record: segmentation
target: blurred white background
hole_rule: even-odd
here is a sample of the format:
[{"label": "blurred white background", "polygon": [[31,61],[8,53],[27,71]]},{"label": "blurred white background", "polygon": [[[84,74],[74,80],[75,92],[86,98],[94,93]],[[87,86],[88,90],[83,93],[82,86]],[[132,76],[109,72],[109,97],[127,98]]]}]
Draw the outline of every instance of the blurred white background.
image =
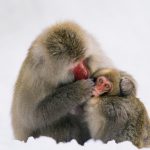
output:
[{"label": "blurred white background", "polygon": [[101,44],[102,48],[119,68],[127,71],[134,76],[138,83],[138,95],[144,103],[149,113],[150,113],[150,0],[0,0],[0,70],[1,68],[0,77],[0,139],[4,143],[0,143],[0,147],[3,146],[7,149],[13,149],[10,147],[6,147],[3,145],[13,145],[11,141],[13,139],[10,121],[10,108],[12,99],[13,87],[19,71],[21,64],[25,57],[28,49],[35,38],[44,28],[59,21],[68,20],[74,20],[94,35]]}]

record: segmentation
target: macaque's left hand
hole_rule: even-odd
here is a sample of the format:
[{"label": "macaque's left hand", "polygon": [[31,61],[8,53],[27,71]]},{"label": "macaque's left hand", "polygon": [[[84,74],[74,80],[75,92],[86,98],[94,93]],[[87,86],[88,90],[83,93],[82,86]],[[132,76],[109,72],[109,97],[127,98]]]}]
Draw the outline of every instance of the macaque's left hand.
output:
[{"label": "macaque's left hand", "polygon": [[136,87],[133,81],[130,77],[122,77],[121,81],[120,82],[120,87],[121,95],[124,96],[135,95],[136,93]]}]

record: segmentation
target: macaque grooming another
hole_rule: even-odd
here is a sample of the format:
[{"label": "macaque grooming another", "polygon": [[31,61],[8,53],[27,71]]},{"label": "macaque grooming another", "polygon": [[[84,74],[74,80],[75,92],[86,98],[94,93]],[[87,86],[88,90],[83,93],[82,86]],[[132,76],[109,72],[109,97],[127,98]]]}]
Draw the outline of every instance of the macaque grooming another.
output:
[{"label": "macaque grooming another", "polygon": [[[25,141],[31,136],[35,138],[42,136],[46,136],[54,138],[58,142],[67,142],[75,138],[79,144],[82,144],[90,138],[89,130],[84,120],[83,110],[81,106],[92,97],[92,94],[94,83],[89,77],[98,69],[106,67],[114,67],[111,62],[111,61],[103,52],[94,38],[77,24],[72,22],[62,22],[47,28],[34,40],[23,63],[15,86],[12,107],[12,123],[15,139]],[[128,86],[124,85],[120,87],[124,94],[128,93],[131,90]],[[80,107],[80,111],[73,111]]]},{"label": "macaque grooming another", "polygon": [[[111,140],[115,140],[117,143],[124,141],[130,141],[139,148],[146,147],[150,146],[150,121],[146,110],[142,102],[136,97],[134,84],[130,80],[126,78],[122,78],[122,72],[115,69],[101,69],[92,75],[95,81],[95,87],[93,93],[93,98],[88,101],[85,108],[86,112],[86,120],[88,124],[92,138],[101,140],[105,143]],[[120,89],[120,86],[122,86],[127,83],[129,87],[132,87],[132,90],[129,95],[124,95]]]},{"label": "macaque grooming another", "polygon": [[90,79],[88,79],[93,72],[102,67],[111,67],[113,66],[110,59],[105,55],[94,38],[77,24],[72,22],[62,22],[47,28],[34,40],[23,63],[15,86],[12,107],[12,123],[15,139],[25,141],[31,136],[37,138],[40,136],[46,136],[54,138],[58,142],[67,142],[73,139],[76,139],[78,143],[82,144],[90,138],[89,131],[84,121],[82,113],[78,115],[70,113],[75,109],[91,98],[94,82]]}]

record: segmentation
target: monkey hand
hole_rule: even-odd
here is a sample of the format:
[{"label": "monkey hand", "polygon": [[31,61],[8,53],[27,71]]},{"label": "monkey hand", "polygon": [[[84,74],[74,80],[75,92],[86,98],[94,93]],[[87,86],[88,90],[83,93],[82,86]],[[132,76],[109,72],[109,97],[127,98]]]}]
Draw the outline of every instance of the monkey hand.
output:
[{"label": "monkey hand", "polygon": [[76,87],[79,91],[80,96],[81,100],[81,104],[82,103],[88,100],[92,97],[93,88],[94,86],[94,82],[90,79],[83,80],[85,79],[76,81],[77,86]]},{"label": "monkey hand", "polygon": [[120,89],[121,95],[125,96],[134,95],[135,95],[136,91],[135,85],[133,81],[131,81],[133,80],[127,77],[123,77],[120,82]]},{"label": "monkey hand", "polygon": [[97,87],[96,85],[93,89],[92,94],[92,96],[96,97],[100,96],[100,92]]}]

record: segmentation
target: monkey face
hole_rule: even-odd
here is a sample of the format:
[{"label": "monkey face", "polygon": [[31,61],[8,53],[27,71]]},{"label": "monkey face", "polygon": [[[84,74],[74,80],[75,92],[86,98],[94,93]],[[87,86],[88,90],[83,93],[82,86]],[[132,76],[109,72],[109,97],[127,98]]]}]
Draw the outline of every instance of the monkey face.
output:
[{"label": "monkey face", "polygon": [[75,80],[87,79],[89,75],[88,73],[89,73],[86,66],[85,65],[84,61],[85,59],[86,50],[84,46],[84,42],[82,38],[75,32],[71,30],[73,29],[63,27],[63,29],[61,26],[61,30],[58,28],[54,29],[54,30],[51,34],[47,39],[46,42],[48,44],[46,44],[50,54],[51,54],[53,60],[54,59],[55,59],[57,64],[58,64],[58,60],[63,71],[63,68],[67,68],[67,72],[69,68],[70,71],[71,70],[74,75]]},{"label": "monkey face", "polygon": [[120,92],[120,82],[121,78],[120,76],[120,72],[114,69],[102,69],[98,70],[93,76],[95,81],[95,87],[93,92],[93,96],[99,96],[104,94],[111,95],[118,95]]},{"label": "monkey face", "polygon": [[97,96],[101,95],[105,93],[111,92],[113,87],[112,83],[104,76],[100,76],[96,79],[95,86],[93,93],[93,96]]}]

